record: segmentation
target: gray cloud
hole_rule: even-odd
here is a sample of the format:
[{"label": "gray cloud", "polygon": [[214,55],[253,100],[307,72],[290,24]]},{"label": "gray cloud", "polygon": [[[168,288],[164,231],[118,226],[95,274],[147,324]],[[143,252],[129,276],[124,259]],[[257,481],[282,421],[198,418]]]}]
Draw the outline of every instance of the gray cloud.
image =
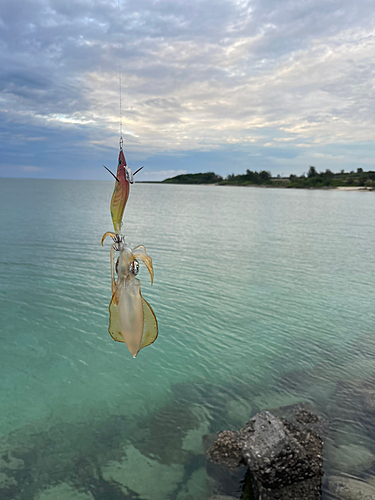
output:
[{"label": "gray cloud", "polygon": [[118,66],[122,67],[123,107],[123,126],[129,151],[144,151],[148,154],[182,150],[214,150],[225,146],[249,148],[255,146],[280,150],[294,146],[295,151],[333,143],[374,140],[374,89],[373,85],[375,37],[373,3],[368,0],[252,0],[225,1],[199,0],[188,2],[171,0],[151,1],[120,1],[120,10],[117,1],[14,0],[0,3],[0,24],[2,31],[0,45],[1,117],[6,123],[74,131],[87,137],[86,143],[98,148],[117,138],[119,129],[119,99]]}]

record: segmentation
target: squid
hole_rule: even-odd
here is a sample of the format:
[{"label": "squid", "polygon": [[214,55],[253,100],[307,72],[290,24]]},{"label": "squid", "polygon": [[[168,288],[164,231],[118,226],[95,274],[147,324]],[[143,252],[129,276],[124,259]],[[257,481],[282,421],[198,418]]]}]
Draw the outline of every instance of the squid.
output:
[{"label": "squid", "polygon": [[[153,343],[158,335],[158,325],[156,317],[151,307],[141,294],[141,281],[135,277],[139,274],[139,261],[145,265],[150,275],[152,286],[154,277],[152,259],[148,254],[144,245],[138,245],[133,248],[125,242],[125,238],[121,233],[123,215],[130,191],[130,184],[134,184],[134,178],[130,168],[126,163],[125,156],[120,145],[120,151],[116,176],[110,172],[115,177],[116,181],[111,201],[110,208],[114,231],[109,231],[104,234],[101,241],[102,246],[108,235],[113,241],[110,251],[111,273],[111,284],[112,296],[109,307],[109,333],[115,341],[125,343],[134,359],[141,349]],[[116,251],[119,254],[115,264]]]}]

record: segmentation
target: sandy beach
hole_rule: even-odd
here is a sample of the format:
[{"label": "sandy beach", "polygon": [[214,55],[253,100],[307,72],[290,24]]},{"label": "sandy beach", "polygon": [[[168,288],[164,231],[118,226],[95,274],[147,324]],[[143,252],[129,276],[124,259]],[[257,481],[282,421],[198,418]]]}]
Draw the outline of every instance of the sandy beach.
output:
[{"label": "sandy beach", "polygon": [[336,190],[347,191],[371,191],[374,189],[370,187],[360,186],[337,186],[339,187],[335,188]]}]

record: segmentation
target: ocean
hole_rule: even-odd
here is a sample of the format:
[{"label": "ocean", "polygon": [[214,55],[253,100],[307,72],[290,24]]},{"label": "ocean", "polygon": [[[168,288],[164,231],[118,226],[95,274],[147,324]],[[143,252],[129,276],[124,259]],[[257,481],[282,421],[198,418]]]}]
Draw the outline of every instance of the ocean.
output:
[{"label": "ocean", "polygon": [[101,247],[101,236],[112,229],[109,207],[113,182],[18,179],[0,179],[0,356],[1,378],[0,403],[0,493],[15,500],[205,500],[215,493],[240,498],[244,472],[241,468],[218,480],[210,472],[202,442],[220,430],[241,428],[258,411],[306,401],[329,425],[324,447],[323,498],[330,498],[329,477],[336,476],[375,480],[375,258],[375,193],[237,187],[134,184],[125,212],[123,232],[130,245],[144,244],[153,261],[155,277],[152,288],[146,268],[140,263],[142,292],[157,316],[160,336],[134,360],[124,344],[115,343],[108,334],[108,306],[111,298],[109,240]]}]

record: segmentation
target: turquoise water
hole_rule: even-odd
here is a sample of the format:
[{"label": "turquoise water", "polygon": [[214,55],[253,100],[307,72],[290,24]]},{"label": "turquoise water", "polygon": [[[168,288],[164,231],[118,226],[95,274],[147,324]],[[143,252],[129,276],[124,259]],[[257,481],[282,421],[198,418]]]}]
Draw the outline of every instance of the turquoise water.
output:
[{"label": "turquoise water", "polygon": [[[259,410],[307,400],[330,424],[325,460],[326,475],[346,473],[362,478],[371,478],[375,449],[370,396],[364,392],[375,374],[375,286],[375,193],[139,184],[134,185],[125,213],[124,232],[131,245],[143,243],[154,260],[155,282],[151,288],[146,268],[141,268],[142,293],[155,310],[159,323],[159,339],[133,359],[125,346],[113,342],[107,331],[110,290],[109,242],[102,249],[99,239],[111,226],[109,206],[113,182],[0,179],[0,333],[1,343],[0,446],[17,465],[6,468],[9,499],[153,499],[202,500],[219,491],[240,497],[240,488],[215,483],[207,471],[201,436],[227,428],[238,428]],[[347,464],[342,456],[353,455],[351,445],[360,457]]]}]

